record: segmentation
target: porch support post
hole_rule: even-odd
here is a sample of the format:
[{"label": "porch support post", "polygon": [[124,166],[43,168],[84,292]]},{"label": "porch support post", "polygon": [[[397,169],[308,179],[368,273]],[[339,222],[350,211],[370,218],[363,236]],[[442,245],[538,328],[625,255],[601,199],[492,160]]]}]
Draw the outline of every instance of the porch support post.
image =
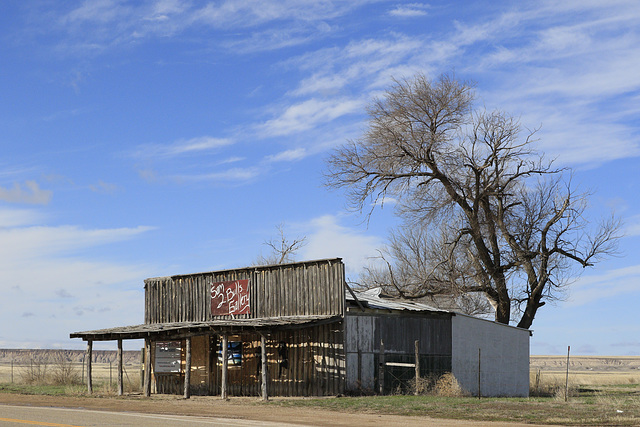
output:
[{"label": "porch support post", "polygon": [[262,381],[261,385],[262,401],[268,401],[268,376],[266,342],[265,334],[261,334],[261,373]]},{"label": "porch support post", "polygon": [[92,340],[88,340],[87,343],[86,357],[87,383],[87,390],[90,395],[92,392]]},{"label": "porch support post", "polygon": [[151,389],[151,342],[150,338],[145,338],[145,348],[144,371],[144,397],[150,397]]},{"label": "porch support post", "polygon": [[225,400],[227,399],[227,393],[228,355],[228,336],[226,332],[222,336],[222,362],[221,385],[221,398]]},{"label": "porch support post", "polygon": [[191,361],[192,356],[191,351],[191,337],[186,337],[185,364],[184,387],[184,398],[189,400],[190,396],[190,383]]},{"label": "porch support post", "polygon": [[117,379],[118,395],[121,396],[123,395],[123,343],[122,339],[117,339]]}]

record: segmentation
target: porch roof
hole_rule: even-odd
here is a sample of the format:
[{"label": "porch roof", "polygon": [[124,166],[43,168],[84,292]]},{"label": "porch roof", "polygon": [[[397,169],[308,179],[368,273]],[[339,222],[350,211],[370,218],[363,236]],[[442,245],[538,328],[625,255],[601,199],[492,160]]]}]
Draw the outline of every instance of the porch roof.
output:
[{"label": "porch roof", "polygon": [[262,318],[224,319],[199,322],[181,322],[144,324],[70,333],[70,338],[81,338],[86,341],[105,341],[123,339],[136,339],[149,338],[162,339],[177,338],[223,332],[229,333],[250,331],[263,332],[269,332],[275,330],[297,329],[315,325],[331,323],[342,320],[342,315],[317,315],[313,316],[289,316]]}]

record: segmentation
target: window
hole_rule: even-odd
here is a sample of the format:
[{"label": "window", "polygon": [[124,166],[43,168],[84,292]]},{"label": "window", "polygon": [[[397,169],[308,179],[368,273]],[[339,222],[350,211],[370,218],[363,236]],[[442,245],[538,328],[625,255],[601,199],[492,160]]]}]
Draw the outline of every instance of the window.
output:
[{"label": "window", "polygon": [[[242,364],[242,351],[243,345],[242,341],[233,341],[229,340],[227,346],[227,358],[229,367],[240,367]],[[218,352],[217,350],[218,360],[219,364],[222,364],[222,343],[223,342],[219,341],[218,346]]]}]

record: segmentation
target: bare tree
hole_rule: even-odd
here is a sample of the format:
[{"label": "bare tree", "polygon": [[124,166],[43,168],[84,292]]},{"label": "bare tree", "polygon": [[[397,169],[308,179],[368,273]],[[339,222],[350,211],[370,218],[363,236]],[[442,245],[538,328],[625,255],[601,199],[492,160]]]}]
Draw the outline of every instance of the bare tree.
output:
[{"label": "bare tree", "polygon": [[569,180],[564,179],[567,170],[556,168],[532,147],[535,130],[521,136],[522,129],[518,120],[500,111],[489,112],[473,109],[474,92],[471,84],[459,81],[449,74],[432,81],[422,74],[410,79],[396,82],[383,96],[368,107],[368,128],[360,139],[349,142],[335,151],[328,160],[327,182],[330,187],[346,188],[348,201],[360,211],[371,202],[375,206],[390,196],[397,200],[397,212],[404,224],[392,235],[386,254],[389,284],[400,296],[407,298],[441,294],[458,295],[483,293],[494,308],[496,321],[506,323],[518,314],[517,325],[529,329],[539,308],[558,296],[574,272],[573,266],[590,267],[603,256],[613,254],[618,240],[619,223],[614,217],[594,226],[584,216],[589,194],[576,192]]},{"label": "bare tree", "polygon": [[277,226],[278,236],[263,243],[270,248],[270,252],[266,256],[261,254],[254,263],[257,265],[265,265],[282,264],[295,261],[294,256],[296,252],[306,244],[306,237],[298,238],[291,241],[286,238],[284,230],[284,224],[282,223]]}]

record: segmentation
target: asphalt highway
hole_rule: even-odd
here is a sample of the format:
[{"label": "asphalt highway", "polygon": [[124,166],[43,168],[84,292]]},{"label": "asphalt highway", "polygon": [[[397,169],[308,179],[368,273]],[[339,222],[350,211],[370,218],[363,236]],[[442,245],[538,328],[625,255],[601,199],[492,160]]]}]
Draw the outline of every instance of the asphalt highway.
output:
[{"label": "asphalt highway", "polygon": [[190,416],[146,414],[125,412],[111,412],[80,409],[73,409],[46,407],[16,406],[0,405],[0,426],[23,426],[27,425],[36,426],[66,427],[105,426],[141,426],[158,427],[175,426],[254,427],[258,426],[273,427],[279,426],[286,427],[297,427],[301,425],[278,422],[260,421],[241,419],[205,417]]}]

